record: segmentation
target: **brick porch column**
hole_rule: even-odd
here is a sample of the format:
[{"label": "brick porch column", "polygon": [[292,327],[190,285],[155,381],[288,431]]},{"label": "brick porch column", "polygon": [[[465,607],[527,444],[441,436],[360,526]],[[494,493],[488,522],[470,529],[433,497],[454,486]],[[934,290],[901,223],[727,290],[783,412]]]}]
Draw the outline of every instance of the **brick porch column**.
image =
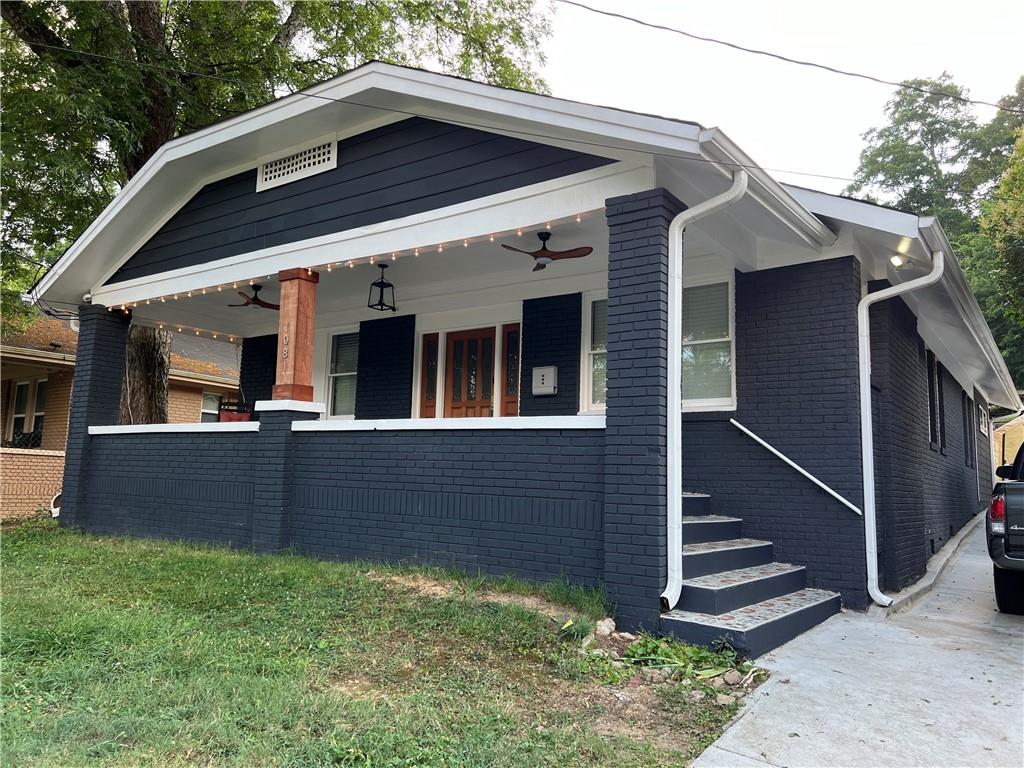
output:
[{"label": "brick porch column", "polygon": [[281,271],[278,275],[281,287],[276,377],[272,397],[277,400],[313,401],[312,377],[313,357],[313,341],[315,322],[316,286],[319,280],[319,274],[310,270],[300,268]]},{"label": "brick porch column", "polygon": [[68,527],[82,527],[86,518],[84,501],[87,491],[86,474],[88,466],[89,426],[114,425],[118,423],[126,354],[126,344],[131,321],[131,312],[111,310],[99,305],[81,305],[79,309],[79,330],[70,408],[61,503],[60,525]]},{"label": "brick porch column", "polygon": [[659,598],[666,582],[667,536],[666,528],[667,408],[667,354],[681,352],[668,350],[668,230],[671,220],[686,207],[666,190],[660,188],[606,200],[609,243],[606,422],[604,520],[604,581],[619,625],[627,629],[656,629],[660,611]]}]

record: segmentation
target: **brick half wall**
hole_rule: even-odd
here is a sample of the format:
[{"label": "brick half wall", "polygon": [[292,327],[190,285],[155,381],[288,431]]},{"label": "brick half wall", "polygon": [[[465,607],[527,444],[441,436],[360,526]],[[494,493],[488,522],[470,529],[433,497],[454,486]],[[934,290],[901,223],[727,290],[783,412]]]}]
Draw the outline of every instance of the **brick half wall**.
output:
[{"label": "brick half wall", "polygon": [[65,455],[63,451],[28,449],[0,448],[0,473],[2,480],[0,491],[0,520],[9,521],[30,516],[41,510],[49,510],[52,498],[61,489]]}]

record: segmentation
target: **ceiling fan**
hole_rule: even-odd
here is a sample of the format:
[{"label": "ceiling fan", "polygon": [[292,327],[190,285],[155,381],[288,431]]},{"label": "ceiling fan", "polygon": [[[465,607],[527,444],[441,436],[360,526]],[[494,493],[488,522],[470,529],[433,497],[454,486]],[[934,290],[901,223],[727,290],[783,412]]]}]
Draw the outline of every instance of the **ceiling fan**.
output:
[{"label": "ceiling fan", "polygon": [[553,261],[563,259],[580,258],[588,255],[594,251],[592,247],[585,246],[563,251],[555,251],[547,249],[547,243],[551,236],[549,231],[539,231],[537,236],[541,242],[541,248],[531,252],[520,249],[503,243],[502,247],[506,249],[531,256],[535,261],[534,272],[545,269],[547,265]]},{"label": "ceiling fan", "polygon": [[272,310],[279,310],[281,305],[268,302],[259,298],[259,292],[263,286],[255,284],[251,286],[253,293],[252,297],[239,290],[238,294],[244,301],[240,304],[229,304],[228,307],[235,307],[254,306]]}]

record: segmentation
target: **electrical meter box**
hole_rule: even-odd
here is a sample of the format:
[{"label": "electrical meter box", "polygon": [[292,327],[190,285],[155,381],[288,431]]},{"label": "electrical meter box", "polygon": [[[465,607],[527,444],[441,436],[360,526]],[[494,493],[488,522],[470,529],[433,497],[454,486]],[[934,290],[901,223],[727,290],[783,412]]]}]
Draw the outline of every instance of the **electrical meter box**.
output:
[{"label": "electrical meter box", "polygon": [[537,396],[549,396],[557,394],[557,374],[558,370],[556,366],[532,367],[532,395]]}]

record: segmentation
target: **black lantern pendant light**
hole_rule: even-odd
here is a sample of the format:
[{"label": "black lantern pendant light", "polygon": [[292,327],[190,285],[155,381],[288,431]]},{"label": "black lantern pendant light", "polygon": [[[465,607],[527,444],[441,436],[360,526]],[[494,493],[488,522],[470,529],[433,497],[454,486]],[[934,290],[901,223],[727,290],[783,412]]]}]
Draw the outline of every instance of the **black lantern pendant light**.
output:
[{"label": "black lantern pendant light", "polygon": [[386,264],[378,264],[381,271],[380,277],[371,284],[368,300],[368,308],[380,311],[398,311],[395,304],[394,285],[387,280],[384,276],[384,270],[389,266]]}]

